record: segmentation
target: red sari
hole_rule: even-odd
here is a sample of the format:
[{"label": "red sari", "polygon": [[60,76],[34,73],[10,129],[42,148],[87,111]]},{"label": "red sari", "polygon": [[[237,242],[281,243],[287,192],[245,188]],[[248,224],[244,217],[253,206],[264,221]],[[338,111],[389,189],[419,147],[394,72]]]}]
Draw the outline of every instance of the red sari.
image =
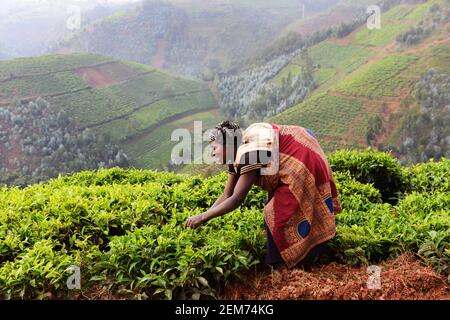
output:
[{"label": "red sari", "polygon": [[[309,130],[299,126],[256,123],[243,132],[243,144],[239,147],[236,159],[240,159],[252,151],[266,151],[276,146],[278,153],[277,158],[271,163],[276,162],[277,171],[270,174],[258,174],[257,184],[269,192],[269,199],[264,209],[265,222],[270,233],[267,240],[273,241],[281,257],[288,267],[292,267],[305,258],[314,247],[334,237],[336,232],[335,219],[335,214],[341,211],[341,207],[331,169],[324,153],[315,135]],[[252,163],[244,162],[239,163],[235,162],[232,168],[235,174],[243,174],[251,170],[260,170],[267,167],[267,163],[260,162],[259,157],[257,161]],[[260,135],[261,129],[271,128],[277,137],[272,141],[270,137],[256,143],[255,137]]]}]

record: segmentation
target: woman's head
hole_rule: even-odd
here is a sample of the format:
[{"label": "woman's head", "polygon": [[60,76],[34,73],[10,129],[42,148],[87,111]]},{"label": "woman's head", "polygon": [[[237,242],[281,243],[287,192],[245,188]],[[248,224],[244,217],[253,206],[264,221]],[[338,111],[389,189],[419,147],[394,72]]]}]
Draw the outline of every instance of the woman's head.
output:
[{"label": "woman's head", "polygon": [[220,123],[212,129],[211,133],[209,137],[209,144],[211,148],[211,154],[217,163],[228,164],[233,162],[235,157],[236,151],[241,142],[242,138],[242,133],[239,125],[233,122],[227,120]]}]

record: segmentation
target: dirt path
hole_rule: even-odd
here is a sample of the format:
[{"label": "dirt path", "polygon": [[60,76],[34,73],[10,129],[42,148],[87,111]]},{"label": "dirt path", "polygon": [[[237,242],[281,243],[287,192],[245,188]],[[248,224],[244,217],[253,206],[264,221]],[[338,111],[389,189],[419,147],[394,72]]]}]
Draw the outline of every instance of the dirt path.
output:
[{"label": "dirt path", "polygon": [[354,267],[333,262],[327,265],[317,266],[308,271],[300,269],[286,270],[281,272],[266,270],[256,274],[249,273],[246,282],[238,281],[227,287],[222,297],[226,299],[276,299],[288,299],[292,300],[303,299],[342,299],[346,300],[363,299],[376,299],[381,300],[396,299],[450,299],[450,284],[444,276],[438,274],[430,267],[423,264],[411,254],[406,254],[394,259],[378,264],[381,269],[380,277],[381,283],[381,289],[368,289],[367,284],[369,275],[366,266]]},{"label": "dirt path", "polygon": [[161,39],[157,41],[156,48],[156,53],[152,59],[151,64],[154,68],[155,67],[159,69],[162,69],[165,61],[165,52],[167,44],[168,43],[164,40]]}]

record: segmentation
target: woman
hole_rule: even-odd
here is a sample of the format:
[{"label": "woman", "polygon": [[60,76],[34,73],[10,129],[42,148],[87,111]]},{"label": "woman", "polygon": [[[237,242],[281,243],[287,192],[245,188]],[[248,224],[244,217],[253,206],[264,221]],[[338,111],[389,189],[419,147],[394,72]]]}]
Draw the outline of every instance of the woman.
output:
[{"label": "woman", "polygon": [[195,228],[213,218],[232,211],[240,205],[253,185],[258,185],[268,192],[268,199],[265,205],[264,214],[268,244],[266,263],[280,267],[284,265],[291,268],[315,251],[320,245],[334,237],[336,231],[334,214],[342,211],[331,169],[314,133],[300,126],[280,125],[264,123],[256,123],[249,126],[241,135],[237,124],[225,120],[214,128],[210,136],[209,143],[212,149],[213,156],[221,162],[228,165],[228,180],[223,194],[208,211],[190,218],[185,222],[188,227]]}]

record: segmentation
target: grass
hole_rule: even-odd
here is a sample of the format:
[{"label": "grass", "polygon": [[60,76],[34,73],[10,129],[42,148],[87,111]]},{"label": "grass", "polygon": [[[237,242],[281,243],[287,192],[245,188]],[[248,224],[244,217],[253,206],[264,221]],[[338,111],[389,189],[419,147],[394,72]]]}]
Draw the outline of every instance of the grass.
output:
[{"label": "grass", "polygon": [[437,1],[428,1],[418,6],[407,15],[406,14],[405,19],[410,20],[417,22],[420,21],[429,10],[432,6],[434,4],[439,2]]},{"label": "grass", "polygon": [[144,73],[156,71],[152,67],[139,69],[140,68],[134,68],[122,62],[118,62],[106,65],[102,65],[95,68],[100,72],[110,77],[114,81],[118,82],[133,78],[139,74]]},{"label": "grass", "polygon": [[[51,102],[62,107],[83,126],[101,126],[106,121],[117,119],[121,117],[127,117],[132,121],[136,119],[149,120],[142,114],[152,112],[151,116],[161,120],[176,113],[184,112],[189,109],[208,108],[214,106],[215,100],[205,84],[180,78],[175,78],[158,70],[143,76],[138,76],[126,82],[103,88],[87,90],[75,93],[70,93],[50,99]],[[157,107],[159,114],[153,114],[153,104],[165,104],[159,100],[171,102],[166,113]],[[115,130],[106,130],[115,138],[126,138],[122,135],[128,131],[111,132]],[[146,127],[151,125],[147,123],[136,128]],[[124,125],[119,124],[119,128],[124,129]],[[133,115],[134,112],[140,112],[137,116]],[[196,95],[195,91],[202,91]],[[125,120],[118,120],[114,123],[120,122]],[[126,72],[122,70],[122,76]]]},{"label": "grass", "polygon": [[156,124],[171,116],[191,110],[196,110],[199,108],[207,109],[216,106],[216,102],[208,91],[200,91],[202,92],[192,93],[186,96],[169,97],[150,104],[133,113],[129,116],[112,121],[97,127],[97,130],[108,134],[115,139],[120,140],[138,133],[138,132]]},{"label": "grass", "polygon": [[154,68],[149,65],[147,65],[131,61],[122,61],[123,64],[129,68],[139,73],[147,72],[155,70],[155,68]]},{"label": "grass", "polygon": [[43,96],[58,92],[69,92],[84,88],[85,88],[89,85],[84,80],[77,76],[71,71],[62,71],[64,72],[53,73],[46,75],[36,76],[32,76],[24,78],[16,79],[2,83],[0,86],[0,97],[6,100],[12,99],[18,96],[22,97],[33,96]]},{"label": "grass", "polygon": [[355,35],[355,43],[360,45],[371,46],[382,46],[387,44],[393,41],[398,35],[407,30],[410,26],[400,23],[389,23],[382,20],[381,29],[371,29],[365,28],[357,33]]},{"label": "grass", "polygon": [[[347,73],[352,71],[367,61],[375,52],[370,49],[355,45],[345,45],[330,41],[325,41],[312,47],[309,51],[309,53],[315,64],[319,65],[320,67],[335,68]],[[293,60],[296,61],[300,58],[298,57]]]},{"label": "grass", "polygon": [[301,71],[301,66],[295,63],[291,62],[284,68],[274,77],[269,81],[270,83],[280,87],[282,83],[282,79],[287,79],[290,72],[292,77],[296,76],[301,74],[302,70]]},{"label": "grass", "polygon": [[402,73],[402,76],[413,78],[419,78],[421,74],[432,68],[441,73],[450,73],[450,45],[449,47],[450,40],[446,43],[432,46],[428,46],[421,50],[416,53],[419,58],[414,64],[415,67],[409,68]]},{"label": "grass", "polygon": [[66,55],[60,54],[58,55],[50,55],[38,57],[24,58],[20,58],[4,61],[0,61],[0,80],[8,78],[12,74],[16,76],[30,75],[38,73],[58,72],[64,70],[72,70],[79,67],[111,61],[113,59],[92,54],[74,54]]},{"label": "grass", "polygon": [[[330,40],[315,45],[308,50],[309,54],[312,59],[316,69],[314,76],[319,85],[338,79],[340,75],[344,75],[349,73],[356,69],[368,61],[369,58],[374,55],[375,52],[369,48],[355,45],[342,45]],[[300,57],[296,57],[271,80],[272,84],[280,86],[283,78],[287,78],[290,71],[293,77],[301,73],[300,61]]]},{"label": "grass", "polygon": [[392,55],[384,58],[359,70],[354,74],[337,84],[333,89],[340,92],[357,96],[375,97],[388,96],[397,96],[399,91],[399,90],[411,85],[411,79],[405,78],[400,76],[400,73],[412,65],[417,59],[417,57],[410,55]]},{"label": "grass", "polygon": [[118,89],[115,93],[112,89],[104,90],[87,90],[75,93],[70,93],[52,98],[48,99],[50,103],[62,107],[77,121],[80,126],[92,126],[102,121],[118,116],[122,115],[127,112],[132,112],[133,108],[137,105],[135,98],[132,96],[121,95]]},{"label": "grass", "polygon": [[[405,31],[414,23],[418,21],[417,19],[423,15],[418,12],[422,12],[422,5],[415,7],[408,5],[400,5],[392,8],[381,16],[381,28],[369,30],[365,25],[354,36],[354,43],[366,46],[374,46],[378,47],[383,46],[395,40],[396,36]],[[412,22],[413,16],[418,16],[413,20]]]},{"label": "grass", "polygon": [[411,13],[415,9],[414,6],[408,5],[399,5],[392,8],[388,11],[383,14],[382,17],[383,20],[392,22],[393,21],[397,21],[402,20]]},{"label": "grass", "polygon": [[130,141],[124,143],[122,146],[126,154],[131,156],[133,160],[131,164],[136,167],[141,168],[160,168],[164,165],[169,163],[171,152],[174,146],[180,142],[171,142],[171,134],[175,129],[184,128],[189,129],[192,134],[194,120],[195,121],[202,121],[203,131],[211,128],[219,122],[220,115],[218,110],[214,110],[210,111],[200,112],[169,123]]},{"label": "grass", "polygon": [[381,20],[381,28],[370,30],[366,27],[356,33],[354,37],[354,42],[361,45],[372,46],[383,46],[395,40],[397,36],[422,20],[425,15],[436,1],[427,1],[427,2],[414,7],[410,5],[400,5],[394,7],[382,15]]},{"label": "grass", "polygon": [[311,129],[317,135],[322,146],[327,151],[336,149],[341,144],[351,122],[356,117],[362,112],[362,101],[353,98],[332,96],[323,93],[317,95],[277,116],[270,119],[271,122],[282,124],[286,124],[299,125]]},{"label": "grass", "polygon": [[320,68],[315,74],[315,79],[319,85],[319,86],[327,82],[332,80],[334,77],[338,75],[338,72],[333,68]]}]

